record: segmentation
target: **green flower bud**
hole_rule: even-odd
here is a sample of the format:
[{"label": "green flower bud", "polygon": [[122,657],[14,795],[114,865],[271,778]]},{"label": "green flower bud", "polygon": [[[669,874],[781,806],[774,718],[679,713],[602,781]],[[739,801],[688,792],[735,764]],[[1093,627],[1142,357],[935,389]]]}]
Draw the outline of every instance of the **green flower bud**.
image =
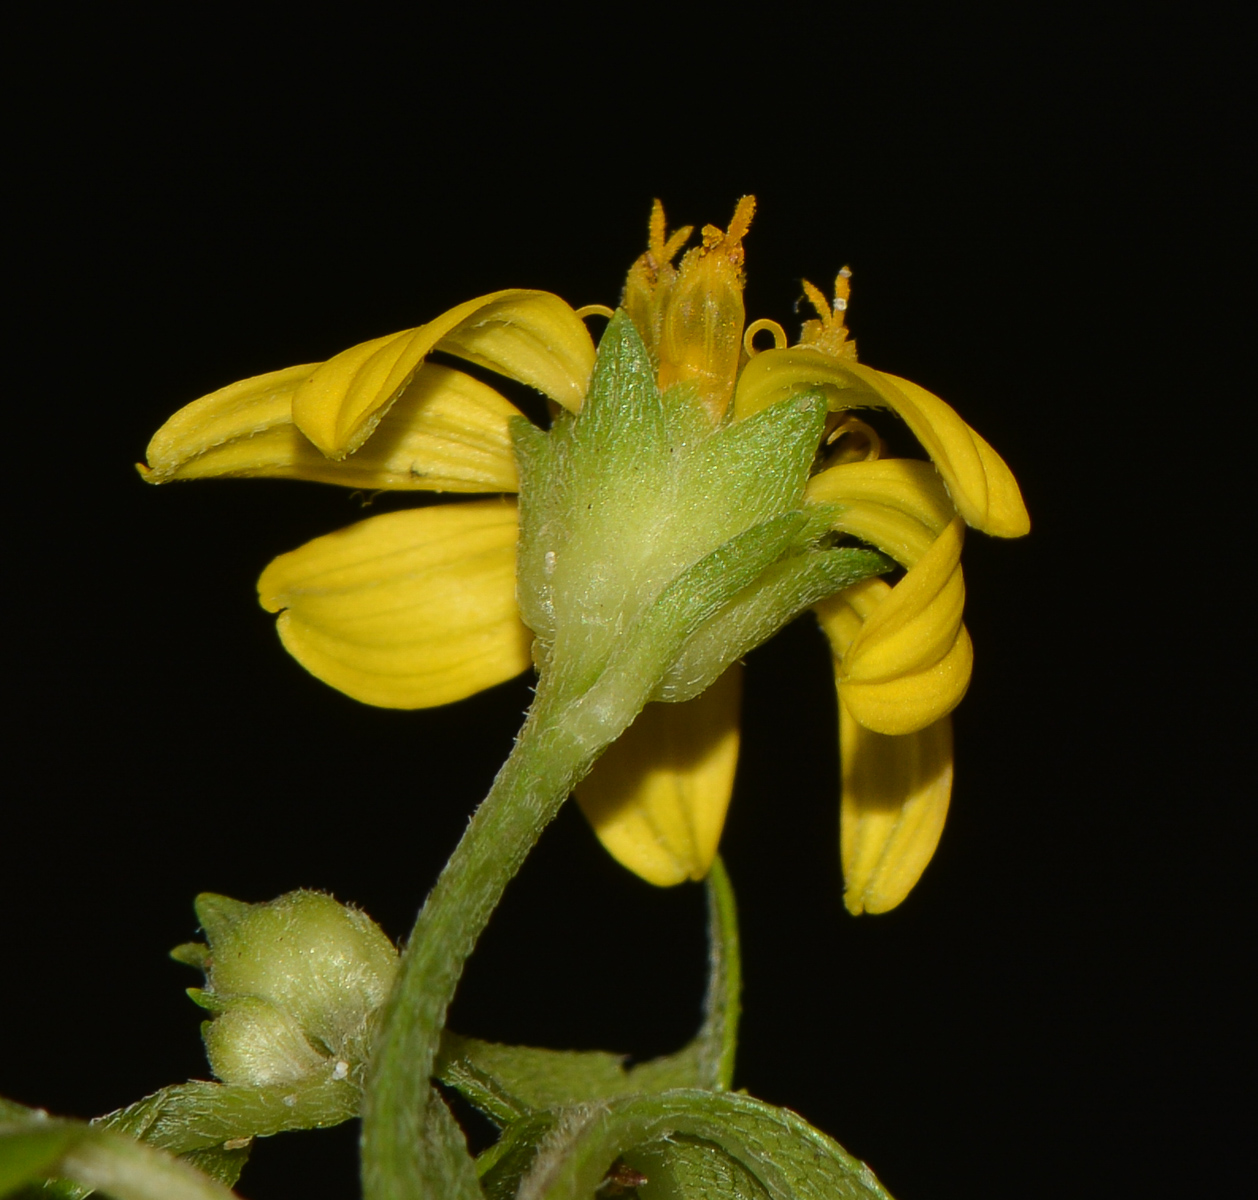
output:
[{"label": "green flower bud", "polygon": [[[327,1066],[327,1058],[313,1047],[292,1015],[260,997],[238,997],[231,1001],[214,1020],[203,1022],[202,1031],[208,1057],[215,1076],[225,1083],[257,1086],[296,1082]],[[343,1073],[349,1073],[347,1063]]]},{"label": "green flower bud", "polygon": [[260,1085],[294,1081],[325,1070],[335,1078],[344,1078],[366,1061],[376,1014],[388,996],[397,967],[397,952],[383,932],[363,913],[319,892],[295,891],[268,903],[249,904],[211,893],[200,894],[194,906],[210,945],[187,944],[176,949],[172,956],[206,971],[206,988],[189,990],[193,1000],[216,1015],[202,1029],[213,1072],[225,1082]]}]

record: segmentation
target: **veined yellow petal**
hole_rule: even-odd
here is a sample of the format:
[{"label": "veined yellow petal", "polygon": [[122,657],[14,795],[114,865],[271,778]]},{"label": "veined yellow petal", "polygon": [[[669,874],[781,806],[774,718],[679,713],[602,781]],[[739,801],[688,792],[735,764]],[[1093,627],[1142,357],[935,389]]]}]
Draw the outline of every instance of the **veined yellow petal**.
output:
[{"label": "veined yellow petal", "polygon": [[147,465],[136,464],[145,481],[158,483],[177,478],[199,477],[186,474],[187,469],[203,456],[221,447],[231,446],[255,436],[265,437],[275,429],[291,424],[291,398],[299,385],[319,364],[304,364],[241,380],[186,405],[169,418],[154,435],[146,450]]},{"label": "veined yellow petal", "polygon": [[973,648],[968,630],[962,624],[952,645],[941,659],[932,665],[888,679],[873,681],[845,679],[842,688],[845,701],[852,713],[869,729],[895,735],[908,734],[950,712],[964,697],[972,674]]},{"label": "veined yellow petal", "polygon": [[845,463],[823,471],[809,480],[805,494],[806,501],[812,503],[841,503],[851,501],[868,501],[892,507],[910,516],[937,535],[954,517],[956,513],[937,471],[930,463],[897,457]]},{"label": "veined yellow petal", "polygon": [[844,505],[842,510],[833,517],[831,523],[833,529],[854,536],[888,554],[903,566],[911,566],[927,552],[935,539],[930,529],[911,517],[890,507],[870,502],[856,502]]},{"label": "veined yellow petal", "polygon": [[899,904],[917,882],[934,853],[943,828],[949,804],[953,774],[951,718],[947,715],[922,729],[904,736],[888,736],[866,729],[847,710],[840,697],[839,714],[842,790],[841,811],[841,858],[845,881],[845,905],[852,914],[886,912]]},{"label": "veined yellow petal", "polygon": [[964,526],[960,519],[954,519],[926,553],[875,609],[867,613],[861,630],[843,658],[846,678],[861,681],[880,680],[932,665],[946,654],[958,635],[964,606],[964,582],[960,566]]},{"label": "veined yellow petal", "polygon": [[894,589],[879,579],[867,580],[815,606],[833,649],[841,692],[851,714],[869,729],[891,735],[902,735],[918,730],[951,711],[963,696],[969,682],[973,656],[971,640],[961,621],[964,604],[964,583],[959,561],[964,525],[956,517]]},{"label": "veined yellow petal", "polygon": [[902,418],[934,462],[944,480],[955,507],[970,525],[995,536],[1014,537],[1029,533],[1030,521],[1015,479],[999,455],[947,403],[912,382],[847,359],[837,359],[814,349],[800,348],[764,351],[749,362],[742,372],[735,393],[735,416],[740,419],[800,390],[816,388],[827,394],[832,410],[871,406],[890,408]]},{"label": "veined yellow petal", "polygon": [[813,609],[830,644],[836,673],[840,668],[840,663],[847,650],[860,631],[863,624],[863,616],[855,608],[857,594],[868,591],[873,593],[866,605],[862,605],[862,609],[870,611],[893,590],[883,579],[874,577],[861,582],[816,604]]},{"label": "veined yellow petal", "polygon": [[437,347],[479,363],[535,387],[558,402],[575,409],[583,398],[596,353],[585,325],[565,302],[550,293],[510,288],[465,302],[425,325],[354,346],[319,366],[299,387],[293,399],[293,421],[327,457],[341,459],[362,445],[430,352]]},{"label": "veined yellow petal", "polygon": [[605,752],[590,774],[576,789],[576,799],[606,849],[621,863],[651,883],[662,887],[705,877],[715,857],[732,789],[739,747],[738,717],[741,692],[741,664],[734,664],[703,695],[679,704],[649,704],[625,734]]},{"label": "veined yellow petal", "polygon": [[435,348],[454,354],[532,387],[574,412],[581,409],[595,360],[596,349],[585,324],[565,301],[548,292],[518,290],[496,294],[499,298],[483,305],[444,336]]},{"label": "veined yellow petal", "polygon": [[1030,519],[1015,477],[998,453],[943,400],[907,379],[852,363],[853,370],[865,374],[907,424],[939,467],[958,510],[970,525],[992,536],[1019,537],[1030,532]]},{"label": "veined yellow petal", "polygon": [[375,436],[356,453],[340,461],[326,458],[292,423],[292,396],[317,364],[297,367],[241,381],[190,404],[176,414],[156,433],[148,449],[149,464],[138,469],[152,483],[223,476],[296,478],[357,488],[468,492],[515,491],[518,485],[508,420],[519,411],[493,389],[462,372],[426,362],[379,423]]},{"label": "veined yellow petal", "polygon": [[450,703],[519,674],[530,665],[531,634],[521,622],[515,602],[517,519],[515,502],[492,500],[439,506],[377,516],[311,542],[272,561],[258,581],[260,602],[270,611],[280,613],[278,627],[283,644],[312,674],[358,700],[383,707],[418,708]]},{"label": "veined yellow petal", "polygon": [[832,527],[860,538],[894,557],[902,566],[911,567],[927,552],[939,534],[956,515],[936,470],[928,463],[898,458],[846,463],[829,469],[810,479],[805,495],[806,502],[841,505]]}]

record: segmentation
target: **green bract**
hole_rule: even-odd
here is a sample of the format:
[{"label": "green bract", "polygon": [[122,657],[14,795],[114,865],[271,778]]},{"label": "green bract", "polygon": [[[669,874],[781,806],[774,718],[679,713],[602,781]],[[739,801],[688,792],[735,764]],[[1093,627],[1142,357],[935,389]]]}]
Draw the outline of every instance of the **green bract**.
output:
[{"label": "green bract", "polygon": [[893,565],[874,551],[829,547],[829,511],[823,506],[803,507],[803,492],[824,428],[827,404],[818,393],[796,394],[744,420],[714,423],[688,384],[659,391],[647,351],[632,321],[618,312],[605,331],[585,404],[577,415],[560,413],[548,434],[520,419],[512,422],[521,479],[518,597],[522,616],[537,636],[535,653],[540,671],[559,692],[585,690],[604,674],[617,681],[615,723],[624,722],[623,707],[654,699],[683,700],[702,692],[728,665],[823,596]]}]

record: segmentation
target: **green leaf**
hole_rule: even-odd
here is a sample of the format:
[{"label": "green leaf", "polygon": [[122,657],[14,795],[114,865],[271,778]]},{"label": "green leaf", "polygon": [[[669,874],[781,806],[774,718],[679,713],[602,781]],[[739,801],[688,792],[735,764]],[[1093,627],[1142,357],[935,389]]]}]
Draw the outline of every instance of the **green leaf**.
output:
[{"label": "green leaf", "polygon": [[233,1141],[231,1150],[223,1145],[192,1151],[180,1156],[181,1160],[189,1163],[203,1173],[228,1187],[234,1187],[249,1158],[253,1144],[252,1138],[241,1145],[236,1145]]},{"label": "green leaf", "polygon": [[[285,1131],[329,1127],[358,1116],[362,1094],[351,1081],[334,1079],[326,1071],[322,1079],[260,1088],[195,1081],[165,1088],[124,1108],[96,1119],[85,1127],[124,1135],[179,1157],[223,1183],[234,1184],[247,1160],[252,1139]],[[0,1099],[0,1120],[34,1119],[37,1111]],[[86,1188],[64,1181],[46,1187],[46,1194],[68,1200],[86,1195]]]},{"label": "green leaf", "polygon": [[261,1087],[194,1081],[165,1088],[129,1106],[97,1119],[93,1124],[129,1135],[176,1154],[221,1147],[224,1143],[291,1130],[330,1127],[358,1115],[361,1094],[351,1082],[324,1077],[323,1081]]},{"label": "green leaf", "polygon": [[47,1178],[67,1181],[72,1187],[56,1186],[52,1194],[83,1195],[99,1189],[117,1200],[230,1200],[234,1193],[188,1164],[123,1135],[78,1121],[43,1117],[0,1124],[0,1196],[11,1195],[16,1189]]},{"label": "green leaf", "polygon": [[514,1122],[506,1128],[498,1142],[478,1158],[476,1164],[481,1190],[486,1200],[514,1200],[522,1180],[532,1167],[539,1147],[555,1126],[557,1118],[552,1112],[531,1114]]},{"label": "green leaf", "polygon": [[623,1161],[649,1181],[636,1189],[639,1200],[684,1200],[688,1197],[711,1198],[715,1200],[769,1200],[771,1195],[750,1170],[715,1143],[686,1135],[674,1134],[666,1138],[637,1147],[623,1156]]},{"label": "green leaf", "polygon": [[46,1178],[66,1152],[82,1138],[82,1126],[46,1118],[15,1121],[6,1120],[0,1126],[0,1196],[8,1196],[20,1186]]},{"label": "green leaf", "polygon": [[[775,1200],[891,1200],[869,1169],[795,1114],[740,1094],[686,1090],[631,1097],[565,1110],[537,1145],[532,1164],[520,1181],[516,1200],[589,1200],[615,1162],[622,1159],[649,1177],[637,1193],[644,1200],[675,1196],[696,1200],[742,1200],[763,1195]],[[656,1183],[644,1168],[663,1155],[667,1171]],[[668,1144],[676,1141],[705,1148],[672,1155]],[[748,1177],[759,1187],[760,1193],[749,1187]],[[714,1151],[731,1160],[727,1164]]]}]

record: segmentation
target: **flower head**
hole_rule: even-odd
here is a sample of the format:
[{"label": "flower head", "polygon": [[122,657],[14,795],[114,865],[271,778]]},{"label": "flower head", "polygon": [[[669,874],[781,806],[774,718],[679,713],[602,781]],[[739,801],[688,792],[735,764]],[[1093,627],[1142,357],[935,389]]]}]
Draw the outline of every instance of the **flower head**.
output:
[{"label": "flower head", "polygon": [[[222,475],[271,475],[374,488],[492,493],[499,497],[375,516],[277,558],[258,581],[262,604],[278,614],[283,644],[314,674],[365,703],[412,709],[451,702],[538,665],[591,661],[681,587],[701,587],[699,565],[737,545],[748,576],[739,593],[731,592],[735,558],[725,559],[725,597],[694,619],[651,703],[578,789],[578,800],[610,852],[658,885],[702,877],[714,860],[738,751],[739,656],[804,606],[814,603],[833,652],[843,754],[842,856],[851,911],[893,908],[915,883],[937,843],[951,789],[950,711],[965,693],[972,659],[959,557],[966,524],[1002,537],[1030,528],[1017,486],[1004,462],[949,406],[917,385],[859,364],[845,324],[851,272],[840,271],[833,302],[805,283],[816,314],[793,347],[776,322],[744,323],[742,246],[755,206],[747,196],[725,231],[707,225],[700,244],[673,263],[692,230],[669,233],[658,201],[651,215],[648,250],[631,267],[620,306],[597,356],[580,314],[551,294],[510,289],[472,300],[415,329],[356,346],[329,360],[242,381],[181,409],[155,436],[141,472],[151,482]],[[614,391],[631,411],[628,441],[656,447],[606,463],[579,449],[604,418],[558,419],[551,436],[532,430],[509,401],[465,372],[426,359],[436,349],[533,387],[571,413],[597,392],[600,414]],[[908,425],[931,461],[883,458],[880,436],[853,409],[889,409]],[[875,557],[853,575],[834,548],[871,546],[905,570],[895,586],[869,576]],[[518,508],[505,494],[523,491],[524,537]],[[754,339],[767,328],[775,345],[758,351]]]}]

